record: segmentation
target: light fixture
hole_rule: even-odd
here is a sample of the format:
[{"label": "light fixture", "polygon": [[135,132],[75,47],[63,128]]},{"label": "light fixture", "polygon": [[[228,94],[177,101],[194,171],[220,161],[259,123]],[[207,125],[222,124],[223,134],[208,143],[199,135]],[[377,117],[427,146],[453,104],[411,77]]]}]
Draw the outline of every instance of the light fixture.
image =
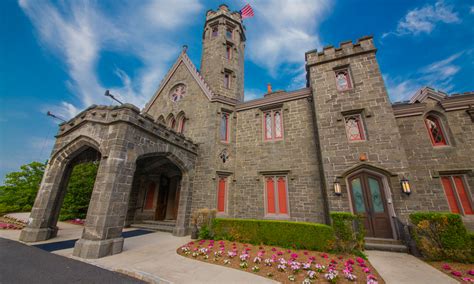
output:
[{"label": "light fixture", "polygon": [[340,196],[342,194],[340,182],[336,180],[334,183],[334,191],[336,195]]},{"label": "light fixture", "polygon": [[410,195],[411,191],[411,189],[409,181],[406,177],[403,177],[401,180],[401,184],[402,192],[406,194],[406,195]]}]

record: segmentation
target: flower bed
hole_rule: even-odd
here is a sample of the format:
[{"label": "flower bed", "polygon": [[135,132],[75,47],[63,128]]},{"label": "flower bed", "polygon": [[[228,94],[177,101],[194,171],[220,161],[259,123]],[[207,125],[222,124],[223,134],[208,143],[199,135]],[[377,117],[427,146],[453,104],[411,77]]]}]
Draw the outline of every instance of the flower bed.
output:
[{"label": "flower bed", "polygon": [[0,219],[0,229],[9,230],[19,230],[23,229],[26,225],[24,222],[18,219],[12,217],[6,216],[1,216]]},{"label": "flower bed", "polygon": [[305,250],[293,250],[270,246],[261,246],[227,241],[201,240],[194,242],[190,242],[177,250],[178,254],[188,258],[229,267],[252,273],[284,283],[349,283],[353,282],[362,283],[385,283],[369,262],[359,257],[347,254],[336,255]]},{"label": "flower bed", "polygon": [[65,222],[77,225],[84,225],[85,221],[85,219],[74,219],[70,220],[63,221]]},{"label": "flower bed", "polygon": [[429,264],[453,278],[464,283],[474,283],[474,265],[472,264],[459,263],[433,262],[429,262]]}]

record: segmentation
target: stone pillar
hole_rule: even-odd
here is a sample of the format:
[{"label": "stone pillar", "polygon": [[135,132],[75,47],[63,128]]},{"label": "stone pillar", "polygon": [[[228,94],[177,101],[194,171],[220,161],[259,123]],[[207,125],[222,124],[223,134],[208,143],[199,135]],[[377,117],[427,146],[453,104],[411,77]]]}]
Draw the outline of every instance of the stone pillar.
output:
[{"label": "stone pillar", "polygon": [[191,172],[182,173],[184,174],[181,180],[181,188],[179,202],[179,206],[177,214],[176,224],[173,231],[173,235],[178,236],[184,236],[190,233],[189,230],[189,223],[191,214],[192,192],[192,182],[190,177],[195,176]]},{"label": "stone pillar", "polygon": [[57,159],[48,163],[37,195],[30,216],[28,224],[22,231],[19,240],[26,242],[32,242],[43,241],[55,237],[57,234],[58,229],[56,225],[59,212],[58,207],[62,201],[68,176],[70,174],[70,170],[66,167],[67,160],[58,161]]},{"label": "stone pillar", "polygon": [[98,171],[88,211],[84,230],[81,238],[75,244],[73,255],[84,258],[98,258],[120,253],[123,247],[123,238],[121,235],[127,213],[129,196],[130,195],[135,167],[135,161],[129,161],[125,152],[119,147],[115,150],[111,150],[108,157],[104,157],[101,162]]}]

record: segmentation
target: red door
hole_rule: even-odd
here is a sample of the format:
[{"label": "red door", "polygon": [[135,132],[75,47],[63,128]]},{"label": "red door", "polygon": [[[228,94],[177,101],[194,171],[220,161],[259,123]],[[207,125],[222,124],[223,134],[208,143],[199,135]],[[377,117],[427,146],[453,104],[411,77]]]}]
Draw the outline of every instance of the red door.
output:
[{"label": "red door", "polygon": [[389,238],[393,238],[392,228],[382,181],[379,177],[366,173],[362,173],[351,177],[349,183],[353,208],[354,213],[362,215],[367,237]]}]

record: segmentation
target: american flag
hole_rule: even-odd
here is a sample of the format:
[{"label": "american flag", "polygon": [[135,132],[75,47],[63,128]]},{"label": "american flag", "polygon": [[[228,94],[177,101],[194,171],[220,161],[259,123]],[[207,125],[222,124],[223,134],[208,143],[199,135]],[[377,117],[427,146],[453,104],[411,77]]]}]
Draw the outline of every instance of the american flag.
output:
[{"label": "american flag", "polygon": [[240,11],[240,13],[242,17],[242,19],[249,18],[254,16],[254,13],[252,7],[248,4],[247,3]]}]

